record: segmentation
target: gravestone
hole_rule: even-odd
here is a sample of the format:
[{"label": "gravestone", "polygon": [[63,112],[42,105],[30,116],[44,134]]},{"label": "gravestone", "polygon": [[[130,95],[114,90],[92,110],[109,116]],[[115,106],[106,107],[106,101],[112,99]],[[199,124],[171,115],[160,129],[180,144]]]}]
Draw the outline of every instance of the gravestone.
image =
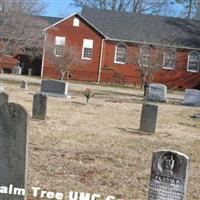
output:
[{"label": "gravestone", "polygon": [[20,83],[20,88],[25,89],[26,91],[27,87],[27,81],[22,80]]},{"label": "gravestone", "polygon": [[28,71],[28,76],[32,76],[32,68],[29,68]]},{"label": "gravestone", "polygon": [[186,89],[185,93],[184,100],[183,104],[185,105],[194,106],[200,106],[200,90],[194,89]]},{"label": "gravestone", "polygon": [[191,118],[200,119],[200,113],[197,113],[192,116],[191,117]]},{"label": "gravestone", "polygon": [[157,119],[158,107],[157,105],[147,104],[143,104],[142,109],[140,121],[140,128],[139,130],[143,132],[145,132],[154,133],[156,129],[156,123]]},{"label": "gravestone", "polygon": [[144,100],[155,102],[167,102],[167,96],[166,98],[167,92],[167,88],[164,84],[160,84],[152,83],[153,84],[149,84],[145,95]]},{"label": "gravestone", "polygon": [[44,95],[40,93],[38,93],[34,95],[33,100],[32,116],[33,119],[36,119],[45,120],[46,115],[46,111],[47,97]]},{"label": "gravestone", "polygon": [[4,91],[4,87],[2,83],[0,83],[0,92],[3,92]]},{"label": "gravestone", "polygon": [[64,82],[65,81],[49,80],[42,80],[41,86],[41,90],[40,92],[45,95],[50,96],[67,97],[68,91],[68,83]]},{"label": "gravestone", "polygon": [[12,68],[12,74],[19,75],[21,75],[21,67],[17,66],[16,66]]},{"label": "gravestone", "polygon": [[151,172],[149,188],[149,195],[148,200],[185,200],[186,198],[186,189],[188,177],[189,158],[185,155],[176,151],[166,150],[167,151],[162,151],[154,152],[153,155],[152,161]]},{"label": "gravestone", "polygon": [[7,94],[3,92],[0,92],[0,106],[1,106],[6,103],[8,103],[8,98],[9,98]]},{"label": "gravestone", "polygon": [[[28,138],[27,129],[28,115],[24,108],[17,104],[11,103],[7,103],[0,107],[0,186],[9,186],[11,183],[15,187],[19,188],[26,189],[27,165],[27,152]],[[23,200],[25,196],[19,195],[15,195],[1,194],[0,192],[0,199],[9,200]]]}]

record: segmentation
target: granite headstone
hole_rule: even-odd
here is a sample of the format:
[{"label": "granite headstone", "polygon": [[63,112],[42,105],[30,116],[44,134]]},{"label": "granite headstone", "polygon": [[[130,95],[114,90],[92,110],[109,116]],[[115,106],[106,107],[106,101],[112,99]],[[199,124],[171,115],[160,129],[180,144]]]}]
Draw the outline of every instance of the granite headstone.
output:
[{"label": "granite headstone", "polygon": [[[17,104],[11,103],[7,103],[0,107],[0,186],[9,186],[10,184],[18,188],[26,189],[27,167],[27,160],[28,138],[27,129],[28,119],[28,115],[24,108]],[[16,195],[4,194],[0,193],[0,199],[9,200],[24,200],[24,195]],[[24,194],[24,190],[19,193]]]},{"label": "granite headstone", "polygon": [[8,103],[8,99],[9,97],[6,93],[2,92],[0,92],[0,106],[1,106],[6,103]]},{"label": "granite headstone", "polygon": [[22,80],[20,83],[20,88],[25,89],[25,91],[28,87],[27,86],[27,81]]},{"label": "granite headstone", "polygon": [[160,84],[153,83],[149,84],[145,95],[144,100],[155,102],[167,102],[167,96],[166,98],[167,92],[167,88],[164,84]]},{"label": "granite headstone", "polygon": [[185,105],[194,106],[200,106],[200,90],[194,89],[186,89],[185,93],[184,100],[183,104]]},{"label": "granite headstone", "polygon": [[50,96],[54,96],[67,97],[68,91],[68,83],[64,82],[65,81],[51,80],[42,80],[41,86],[41,90],[40,92],[45,95]]},{"label": "granite headstone", "polygon": [[28,71],[28,76],[32,76],[32,68],[29,68]]},{"label": "granite headstone", "polygon": [[156,129],[157,116],[158,110],[158,106],[156,105],[148,104],[144,103],[146,104],[143,104],[142,109],[140,121],[140,128],[139,130],[143,132],[145,132],[154,133]]},{"label": "granite headstone", "polygon": [[174,151],[170,150],[164,150],[162,151],[158,151],[153,153],[150,181],[149,188],[149,195],[148,200],[185,200],[186,198],[186,189],[188,177],[189,157],[179,152]]},{"label": "granite headstone", "polygon": [[40,93],[36,93],[33,98],[33,103],[32,114],[32,118],[34,119],[45,120],[46,114],[47,101],[47,97],[44,95]]}]

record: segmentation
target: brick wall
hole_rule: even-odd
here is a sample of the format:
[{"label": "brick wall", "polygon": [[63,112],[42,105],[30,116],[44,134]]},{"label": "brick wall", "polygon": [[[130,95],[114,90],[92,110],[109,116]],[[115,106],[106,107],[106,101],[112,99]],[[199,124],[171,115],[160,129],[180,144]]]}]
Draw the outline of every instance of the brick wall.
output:
[{"label": "brick wall", "polygon": [[[71,79],[85,81],[92,81],[96,82],[98,78],[98,74],[100,61],[100,52],[101,48],[102,36],[97,32],[88,24],[80,18],[80,27],[73,27],[73,22],[74,16],[73,16],[58,24],[54,28],[47,31],[47,41],[49,42],[53,37],[53,43],[56,36],[65,36],[70,43],[77,47],[78,52],[81,58],[83,39],[91,39],[94,41],[93,46],[93,51],[92,60],[82,60],[82,63],[77,67],[71,71]],[[102,60],[101,82],[117,83],[124,84],[134,84],[141,85],[140,76],[135,65],[131,61],[131,54],[135,51],[139,51],[137,45],[127,44],[127,64],[118,64],[114,62],[116,42],[108,41],[104,40],[104,48]],[[200,83],[200,72],[196,73],[187,71],[187,66],[188,50],[177,50],[176,55],[176,66],[174,70],[161,68],[161,70],[155,74],[154,78],[154,82],[166,84],[170,88],[177,89],[192,88],[197,87]],[[44,77],[60,78],[60,74],[56,70],[55,65],[49,62],[48,55],[44,54]]]}]

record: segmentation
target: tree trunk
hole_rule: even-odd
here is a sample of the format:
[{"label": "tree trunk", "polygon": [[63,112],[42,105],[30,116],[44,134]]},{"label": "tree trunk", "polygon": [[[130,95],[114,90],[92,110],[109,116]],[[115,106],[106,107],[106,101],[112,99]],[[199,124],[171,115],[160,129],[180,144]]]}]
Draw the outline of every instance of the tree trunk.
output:
[{"label": "tree trunk", "polygon": [[192,0],[189,0],[188,11],[188,19],[192,18],[191,17],[192,9]]},{"label": "tree trunk", "polygon": [[61,72],[61,79],[59,80],[63,81],[65,76],[65,73],[67,72],[63,72],[62,74]]},{"label": "tree trunk", "polygon": [[67,74],[66,80],[67,79],[68,81],[70,73],[68,69]]}]

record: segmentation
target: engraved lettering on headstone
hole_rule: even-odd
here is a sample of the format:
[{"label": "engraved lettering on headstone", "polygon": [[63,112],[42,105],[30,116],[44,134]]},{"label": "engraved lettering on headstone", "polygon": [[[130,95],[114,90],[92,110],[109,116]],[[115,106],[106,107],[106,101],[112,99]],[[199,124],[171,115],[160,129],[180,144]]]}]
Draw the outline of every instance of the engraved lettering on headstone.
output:
[{"label": "engraved lettering on headstone", "polygon": [[188,170],[189,158],[185,155],[181,153],[174,151],[169,150],[165,151],[160,151],[153,153],[151,172],[150,182],[149,187],[149,195],[148,199],[151,200],[185,200],[186,194],[186,190],[188,175]]}]

